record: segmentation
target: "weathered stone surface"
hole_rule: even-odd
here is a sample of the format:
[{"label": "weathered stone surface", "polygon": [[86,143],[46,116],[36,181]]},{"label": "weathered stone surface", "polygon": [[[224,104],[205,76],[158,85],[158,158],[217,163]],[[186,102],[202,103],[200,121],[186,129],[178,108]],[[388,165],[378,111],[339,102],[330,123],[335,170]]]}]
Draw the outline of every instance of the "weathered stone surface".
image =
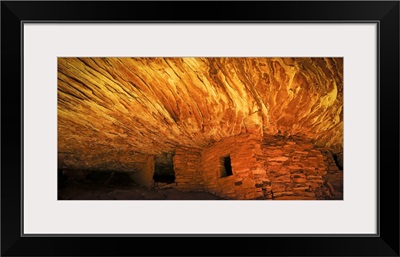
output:
[{"label": "weathered stone surface", "polygon": [[[59,161],[67,167],[83,165],[92,166],[101,166],[110,154],[134,152],[153,155],[172,151],[179,146],[201,148],[227,137],[238,135],[244,132],[255,134],[286,135],[301,135],[315,140],[315,144],[341,152],[343,144],[343,119],[342,115],[343,101],[343,58],[293,58],[290,64],[283,58],[58,58],[58,109]],[[114,162],[115,169],[128,169],[131,158]],[[294,140],[288,143],[290,146],[298,143]]]},{"label": "weathered stone surface", "polygon": [[269,161],[276,162],[282,162],[287,160],[290,158],[283,156],[279,156],[277,157],[269,158]]},{"label": "weathered stone surface", "polygon": [[272,189],[271,187],[272,192],[281,192],[285,191],[286,187],[286,184],[282,183],[275,183],[275,181],[272,185]]},{"label": "weathered stone surface", "polygon": [[[265,157],[260,159],[264,160],[264,166],[269,176],[272,185],[271,189],[272,199],[288,199],[280,197],[291,195],[315,199],[336,199],[333,192],[337,189],[338,192],[343,192],[343,175],[339,172],[337,166],[335,173],[327,173],[326,169],[331,166],[335,165],[335,161],[330,151],[324,148],[320,148],[310,143],[310,139],[298,137],[292,137],[266,136],[263,142],[262,146]],[[286,156],[290,157],[287,161],[281,162],[271,161],[282,156]],[[326,182],[331,183],[333,190],[328,189]],[[277,145],[279,145],[279,151],[277,151]],[[312,149],[306,151],[303,149]],[[340,197],[339,193],[336,197]]]},{"label": "weathered stone surface", "polygon": [[[266,170],[260,167],[260,162],[256,157],[256,148],[260,148],[261,138],[256,139],[251,135],[247,134],[243,134],[238,136],[224,139],[209,146],[204,148],[202,152],[202,163],[204,187],[206,191],[212,192],[217,195],[229,199],[254,199],[260,197],[260,191],[262,194],[262,189],[266,186],[264,182],[270,182]],[[222,177],[222,170],[224,168],[220,158],[230,156],[231,161],[232,175],[224,177]],[[258,188],[256,185],[260,185]]]},{"label": "weathered stone surface", "polygon": [[144,164],[140,170],[136,170],[129,173],[133,181],[138,184],[149,188],[153,187],[154,183],[153,177],[154,175],[154,156],[147,156]]},{"label": "weathered stone surface", "polygon": [[277,182],[287,182],[287,183],[291,182],[291,180],[290,175],[285,175],[281,176],[275,177],[274,181]]}]

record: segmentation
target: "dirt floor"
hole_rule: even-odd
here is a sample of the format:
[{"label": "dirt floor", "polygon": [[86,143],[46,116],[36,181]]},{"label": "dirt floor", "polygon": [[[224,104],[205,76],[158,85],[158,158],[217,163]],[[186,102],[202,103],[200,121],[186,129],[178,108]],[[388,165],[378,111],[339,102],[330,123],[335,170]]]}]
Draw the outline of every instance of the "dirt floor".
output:
[{"label": "dirt floor", "polygon": [[127,180],[124,181],[122,177],[114,176],[111,181],[98,175],[95,177],[86,177],[86,179],[81,180],[64,178],[63,180],[59,181],[58,194],[58,200],[223,200],[223,199],[209,193],[200,191],[196,192],[180,192],[173,188],[174,184],[172,183],[156,183],[154,187],[150,189],[137,185]]}]

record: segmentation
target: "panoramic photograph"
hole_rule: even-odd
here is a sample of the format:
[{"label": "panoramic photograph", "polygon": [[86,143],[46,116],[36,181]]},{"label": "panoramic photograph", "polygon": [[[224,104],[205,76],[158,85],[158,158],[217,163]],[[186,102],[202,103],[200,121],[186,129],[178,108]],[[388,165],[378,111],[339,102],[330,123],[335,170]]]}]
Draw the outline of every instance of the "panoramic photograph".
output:
[{"label": "panoramic photograph", "polygon": [[57,91],[58,169],[58,200],[280,200],[343,200],[343,58],[331,57],[171,57],[58,57]]}]

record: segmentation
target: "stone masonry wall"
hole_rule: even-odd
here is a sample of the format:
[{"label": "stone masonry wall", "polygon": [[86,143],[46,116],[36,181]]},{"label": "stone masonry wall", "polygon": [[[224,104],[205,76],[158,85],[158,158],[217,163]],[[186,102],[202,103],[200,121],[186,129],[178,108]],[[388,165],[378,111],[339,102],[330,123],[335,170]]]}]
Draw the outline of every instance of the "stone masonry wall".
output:
[{"label": "stone masonry wall", "polygon": [[[305,200],[328,199],[332,199],[332,194],[327,182],[327,177],[328,171],[332,173],[339,172],[335,164],[332,156],[327,150],[316,147],[310,142],[301,138],[295,137],[288,138],[280,137],[266,137],[262,146],[264,165],[265,170],[269,173],[271,181],[271,187],[267,189],[267,198],[278,200]],[[342,184],[342,181],[336,180],[338,185]]]},{"label": "stone masonry wall", "polygon": [[[176,189],[184,191],[204,190],[226,199],[247,199],[296,200],[343,199],[343,171],[339,169],[333,155],[327,150],[316,146],[309,140],[301,137],[265,136],[263,140],[248,134],[244,134],[224,139],[200,150],[182,148],[176,150],[173,160],[176,180]],[[223,173],[224,167],[223,159],[229,155],[233,174],[226,177]]]},{"label": "stone masonry wall", "polygon": [[[262,183],[270,183],[265,170],[263,170],[262,163],[257,161],[256,156],[261,153],[260,145],[261,141],[248,135],[242,135],[224,139],[203,150],[202,154],[204,183],[205,190],[224,198],[229,199],[255,199],[263,197]],[[223,163],[220,159],[229,155],[230,156],[232,169],[232,176],[221,177],[221,172]]]},{"label": "stone masonry wall", "polygon": [[182,191],[195,191],[204,189],[203,183],[202,170],[201,156],[200,151],[193,149],[188,149],[182,148],[176,150],[173,159],[175,175],[176,189]]}]

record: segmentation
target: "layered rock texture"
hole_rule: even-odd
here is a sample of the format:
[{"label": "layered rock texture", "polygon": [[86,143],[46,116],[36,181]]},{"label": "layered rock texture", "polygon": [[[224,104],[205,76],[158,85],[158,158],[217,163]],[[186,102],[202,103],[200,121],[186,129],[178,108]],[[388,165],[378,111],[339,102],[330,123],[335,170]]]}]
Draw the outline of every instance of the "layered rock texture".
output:
[{"label": "layered rock texture", "polygon": [[[343,58],[58,58],[58,169],[129,171],[137,182],[151,187],[154,169],[164,172],[165,167],[174,167],[176,188],[183,191],[204,190],[229,199],[342,199],[343,187]],[[226,174],[225,166],[228,158],[232,169]]]}]

